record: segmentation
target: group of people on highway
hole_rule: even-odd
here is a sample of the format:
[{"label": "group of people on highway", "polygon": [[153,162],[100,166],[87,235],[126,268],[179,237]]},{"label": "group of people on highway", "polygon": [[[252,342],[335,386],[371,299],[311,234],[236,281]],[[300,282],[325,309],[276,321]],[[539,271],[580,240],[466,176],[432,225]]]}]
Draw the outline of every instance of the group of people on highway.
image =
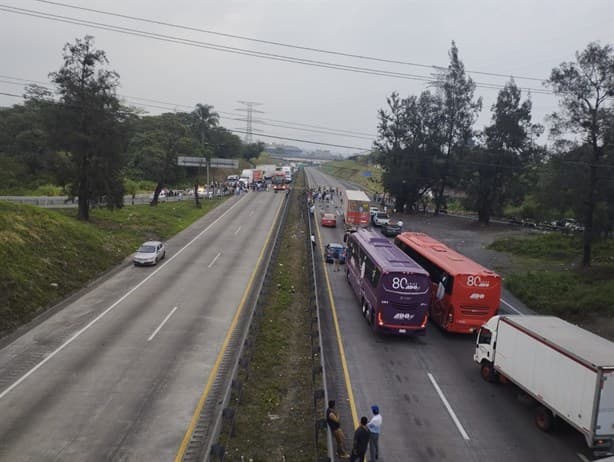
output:
[{"label": "group of people on highway", "polygon": [[343,459],[348,459],[352,462],[363,462],[366,455],[367,449],[369,449],[369,462],[374,462],[379,459],[379,436],[381,432],[382,418],[378,405],[371,405],[372,417],[370,420],[365,416],[361,417],[359,426],[355,429],[351,453],[347,451],[345,445],[345,436],[341,427],[339,415],[335,407],[335,400],[329,400],[326,412],[326,421],[336,442],[338,456]]}]

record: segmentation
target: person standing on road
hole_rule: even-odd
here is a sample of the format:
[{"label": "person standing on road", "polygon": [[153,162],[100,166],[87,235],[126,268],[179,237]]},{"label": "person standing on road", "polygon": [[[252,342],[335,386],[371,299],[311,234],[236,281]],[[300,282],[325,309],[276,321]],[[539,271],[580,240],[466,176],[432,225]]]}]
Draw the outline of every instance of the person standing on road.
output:
[{"label": "person standing on road", "polygon": [[377,460],[379,456],[379,438],[381,430],[382,418],[377,405],[372,405],[371,408],[373,415],[367,426],[370,431],[369,451],[370,455],[370,462],[373,462]]},{"label": "person standing on road", "polygon": [[355,431],[354,435],[353,446],[351,454],[350,462],[364,462],[364,459],[370,439],[370,432],[367,426],[368,421],[367,417],[363,416],[361,418],[359,427]]},{"label": "person standing on road", "polygon": [[328,403],[328,408],[326,411],[326,420],[329,427],[336,441],[337,447],[337,455],[342,458],[348,459],[350,456],[345,447],[345,436],[341,428],[340,424],[340,420],[338,415],[335,409],[335,400],[330,400]]},{"label": "person standing on road", "polygon": [[333,252],[333,256],[334,270],[332,270],[336,272],[340,270],[340,255],[339,255],[341,251],[342,250],[338,249],[337,250]]}]

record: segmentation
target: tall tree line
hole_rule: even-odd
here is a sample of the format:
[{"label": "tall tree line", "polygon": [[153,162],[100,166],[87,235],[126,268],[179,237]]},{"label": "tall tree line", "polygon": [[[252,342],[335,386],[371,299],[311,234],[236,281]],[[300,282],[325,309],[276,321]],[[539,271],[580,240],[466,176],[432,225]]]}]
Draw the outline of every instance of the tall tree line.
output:
[{"label": "tall tree line", "polygon": [[487,225],[493,215],[502,215],[506,207],[533,203],[532,218],[544,220],[573,214],[584,226],[583,265],[590,266],[592,242],[600,234],[610,236],[614,219],[614,50],[612,46],[591,43],[580,53],[576,53],[576,62],[566,62],[553,69],[550,77],[545,83],[559,99],[560,110],[549,117],[551,146],[536,143],[545,128],[532,121],[532,104],[530,98],[523,98],[521,91],[512,78],[500,91],[491,109],[491,123],[480,131],[474,127],[482,102],[474,95],[475,85],[464,69],[457,47],[453,41],[449,53],[449,67],[437,76],[430,90],[403,98],[395,91],[387,100],[387,106],[378,112],[378,137],[374,144],[376,155],[383,169],[383,181],[386,191],[395,197],[397,209],[417,210],[426,197],[432,198],[435,213],[439,213],[446,204],[446,191],[452,189],[463,194],[465,207],[477,212],[479,221]]}]

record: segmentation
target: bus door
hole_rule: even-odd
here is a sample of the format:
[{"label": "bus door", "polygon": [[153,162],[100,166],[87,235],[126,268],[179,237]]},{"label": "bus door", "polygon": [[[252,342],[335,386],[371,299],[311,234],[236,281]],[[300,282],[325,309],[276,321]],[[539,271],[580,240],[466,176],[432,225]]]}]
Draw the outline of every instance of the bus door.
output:
[{"label": "bus door", "polygon": [[442,327],[445,327],[449,319],[450,313],[452,309],[451,299],[452,285],[453,282],[451,277],[445,273],[442,274],[439,282],[433,284],[432,291],[432,298],[430,314],[432,320]]}]

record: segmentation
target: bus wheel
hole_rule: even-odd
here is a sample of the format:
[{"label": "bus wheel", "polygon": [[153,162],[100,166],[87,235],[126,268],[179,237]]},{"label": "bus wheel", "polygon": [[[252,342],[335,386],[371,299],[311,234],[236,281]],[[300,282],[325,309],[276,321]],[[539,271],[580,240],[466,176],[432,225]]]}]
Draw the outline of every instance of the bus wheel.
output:
[{"label": "bus wheel", "polygon": [[493,367],[492,363],[488,361],[483,361],[481,367],[481,375],[484,380],[488,382],[494,382],[496,378],[496,374]]},{"label": "bus wheel", "polygon": [[543,406],[539,406],[536,411],[535,418],[535,422],[537,427],[542,431],[547,432],[551,430],[554,422],[554,417],[552,413],[548,409]]}]

